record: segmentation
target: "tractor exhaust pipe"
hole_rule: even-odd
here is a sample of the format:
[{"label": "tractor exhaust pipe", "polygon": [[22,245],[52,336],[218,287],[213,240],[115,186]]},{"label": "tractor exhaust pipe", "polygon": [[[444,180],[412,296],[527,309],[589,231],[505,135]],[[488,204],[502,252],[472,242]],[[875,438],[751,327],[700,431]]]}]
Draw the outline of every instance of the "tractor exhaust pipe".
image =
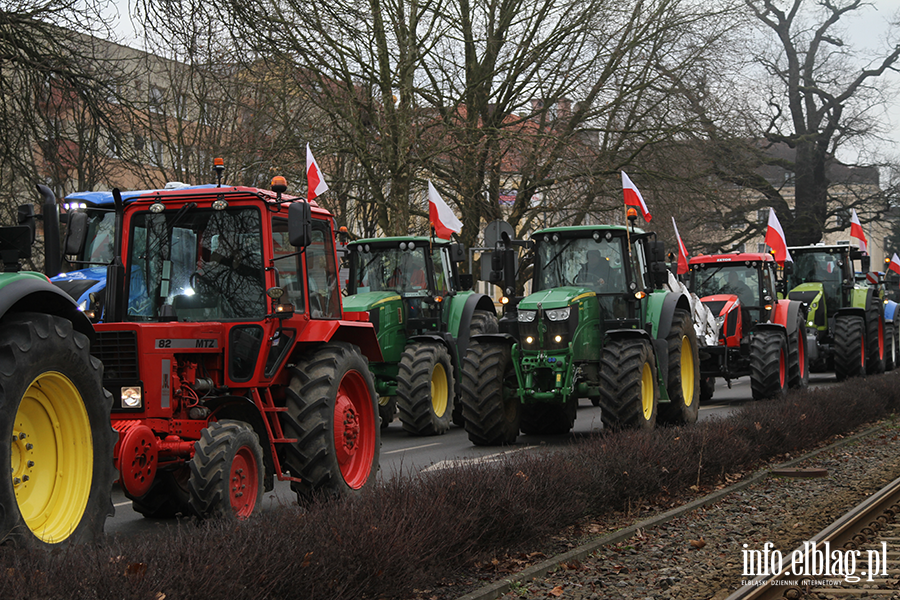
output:
[{"label": "tractor exhaust pipe", "polygon": [[43,199],[42,215],[43,223],[45,255],[44,260],[44,273],[49,277],[53,277],[59,274],[61,270],[60,216],[59,209],[54,193],[47,186],[38,184],[37,188]]}]

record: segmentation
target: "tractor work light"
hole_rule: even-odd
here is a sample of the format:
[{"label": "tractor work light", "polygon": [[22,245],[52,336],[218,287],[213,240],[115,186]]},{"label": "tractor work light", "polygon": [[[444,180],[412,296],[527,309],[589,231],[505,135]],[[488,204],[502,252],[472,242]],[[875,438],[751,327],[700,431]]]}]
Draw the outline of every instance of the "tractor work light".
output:
[{"label": "tractor work light", "polygon": [[223,199],[216,199],[212,204],[212,209],[219,211],[226,209],[228,205],[227,201]]},{"label": "tractor work light", "polygon": [[557,343],[561,343],[562,341],[562,337],[561,335],[557,335],[554,337],[554,341]]},{"label": "tractor work light", "polygon": [[138,409],[142,407],[142,392],[140,387],[122,387],[120,393],[121,405],[123,408]]},{"label": "tractor work light", "polygon": [[158,214],[164,212],[165,208],[163,204],[160,202],[156,202],[151,205],[149,209],[151,213]]},{"label": "tractor work light", "polygon": [[529,344],[533,344],[534,342],[534,338],[531,336],[527,336],[525,339],[526,343]]}]

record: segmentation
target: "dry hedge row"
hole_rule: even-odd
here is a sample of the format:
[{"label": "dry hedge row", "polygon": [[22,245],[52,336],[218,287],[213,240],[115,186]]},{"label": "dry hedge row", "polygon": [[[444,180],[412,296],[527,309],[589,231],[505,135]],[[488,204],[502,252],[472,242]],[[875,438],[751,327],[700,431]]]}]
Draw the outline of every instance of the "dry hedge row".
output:
[{"label": "dry hedge row", "polygon": [[683,492],[694,485],[715,485],[728,473],[751,469],[774,456],[801,451],[895,412],[900,401],[896,392],[900,371],[818,389],[793,393],[785,400],[752,403],[728,418],[714,418],[686,428],[609,432],[553,452],[514,453],[498,465],[472,465],[431,473],[391,478],[376,490],[354,499],[271,511],[245,523],[185,523],[156,534],[131,538],[110,536],[101,547],[65,549],[47,555],[0,547],[0,597],[32,599],[164,600],[204,598],[253,599],[257,598],[326,599],[401,598],[449,579],[474,563],[507,550],[528,548],[582,519]]}]

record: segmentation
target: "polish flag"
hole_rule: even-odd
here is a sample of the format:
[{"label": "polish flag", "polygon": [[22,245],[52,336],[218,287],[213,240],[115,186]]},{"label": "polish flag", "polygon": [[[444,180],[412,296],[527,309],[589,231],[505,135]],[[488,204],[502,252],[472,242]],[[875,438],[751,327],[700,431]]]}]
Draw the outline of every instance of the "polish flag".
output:
[{"label": "polish flag", "polygon": [[329,189],[325,181],[321,171],[317,163],[314,158],[308,142],[306,150],[307,156],[308,200],[313,200],[318,196],[324,193]]},{"label": "polish flag", "polygon": [[900,259],[896,253],[894,253],[888,266],[888,270],[892,271],[896,273],[900,274]]},{"label": "polish flag", "polygon": [[859,248],[867,253],[867,240],[864,232],[855,210],[856,209],[851,209],[851,225],[850,236],[859,239]]},{"label": "polish flag", "polygon": [[650,222],[652,217],[640,192],[623,170],[622,177],[624,196],[624,202],[626,206],[632,206],[637,207],[646,222]]},{"label": "polish flag", "polygon": [[767,232],[765,238],[765,243],[774,250],[774,258],[779,265],[783,266],[785,261],[794,262],[788,251],[784,232],[773,209],[770,208]]},{"label": "polish flag", "polygon": [[677,275],[685,274],[689,272],[689,255],[677,229],[674,217],[672,217],[673,226],[678,244],[679,250],[677,266]]},{"label": "polish flag", "polygon": [[452,210],[441,197],[433,185],[429,180],[428,187],[429,211],[429,219],[431,224],[434,228],[436,237],[450,241],[452,233],[459,233],[462,228],[462,223],[455,215]]}]

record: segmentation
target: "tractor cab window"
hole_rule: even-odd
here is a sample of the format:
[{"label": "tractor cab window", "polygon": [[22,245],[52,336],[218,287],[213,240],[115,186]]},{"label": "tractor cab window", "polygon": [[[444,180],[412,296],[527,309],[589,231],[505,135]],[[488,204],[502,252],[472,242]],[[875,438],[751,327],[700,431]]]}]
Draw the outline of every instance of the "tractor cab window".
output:
[{"label": "tractor cab window", "polygon": [[805,283],[821,283],[825,299],[826,309],[832,314],[840,305],[841,288],[844,266],[840,255],[822,251],[802,252],[794,256],[794,262],[793,273],[790,277],[790,289]]},{"label": "tractor cab window", "polygon": [[285,290],[285,297],[287,302],[294,306],[296,312],[301,313],[305,311],[305,304],[303,290],[303,280],[300,274],[300,255],[297,248],[290,244],[288,230],[288,219],[277,217],[272,219],[273,252],[274,264],[277,274],[278,285]]},{"label": "tractor cab window", "polygon": [[370,248],[366,251],[365,246],[359,247],[355,278],[358,293],[374,291],[394,291],[405,297],[428,296],[428,287],[424,245],[403,242],[404,248],[395,247]]},{"label": "tractor cab window", "polygon": [[140,212],[132,218],[127,268],[130,272],[128,314],[132,320],[177,320],[198,321],[221,320],[261,320],[266,314],[260,213],[256,208],[229,208],[225,210],[189,209],[187,206],[158,213]]},{"label": "tractor cab window", "polygon": [[451,281],[449,270],[450,263],[449,256],[449,250],[446,248],[435,247],[433,251],[432,256],[434,275],[434,290],[437,295],[446,295],[450,290],[449,282]]},{"label": "tractor cab window", "polygon": [[113,261],[114,253],[114,235],[115,216],[114,212],[98,209],[88,209],[88,220],[85,246],[82,260],[105,265]]},{"label": "tractor cab window", "polygon": [[320,221],[313,221],[311,244],[304,251],[307,271],[307,287],[309,295],[309,316],[318,319],[336,319],[341,317],[340,293],[337,267],[335,263],[335,254],[332,235],[327,223]]},{"label": "tractor cab window", "polygon": [[535,291],[565,286],[586,287],[600,294],[623,294],[626,290],[625,259],[623,255],[623,239],[618,237],[596,241],[592,238],[561,238],[555,241],[548,236],[537,247],[537,268],[535,280]]}]

